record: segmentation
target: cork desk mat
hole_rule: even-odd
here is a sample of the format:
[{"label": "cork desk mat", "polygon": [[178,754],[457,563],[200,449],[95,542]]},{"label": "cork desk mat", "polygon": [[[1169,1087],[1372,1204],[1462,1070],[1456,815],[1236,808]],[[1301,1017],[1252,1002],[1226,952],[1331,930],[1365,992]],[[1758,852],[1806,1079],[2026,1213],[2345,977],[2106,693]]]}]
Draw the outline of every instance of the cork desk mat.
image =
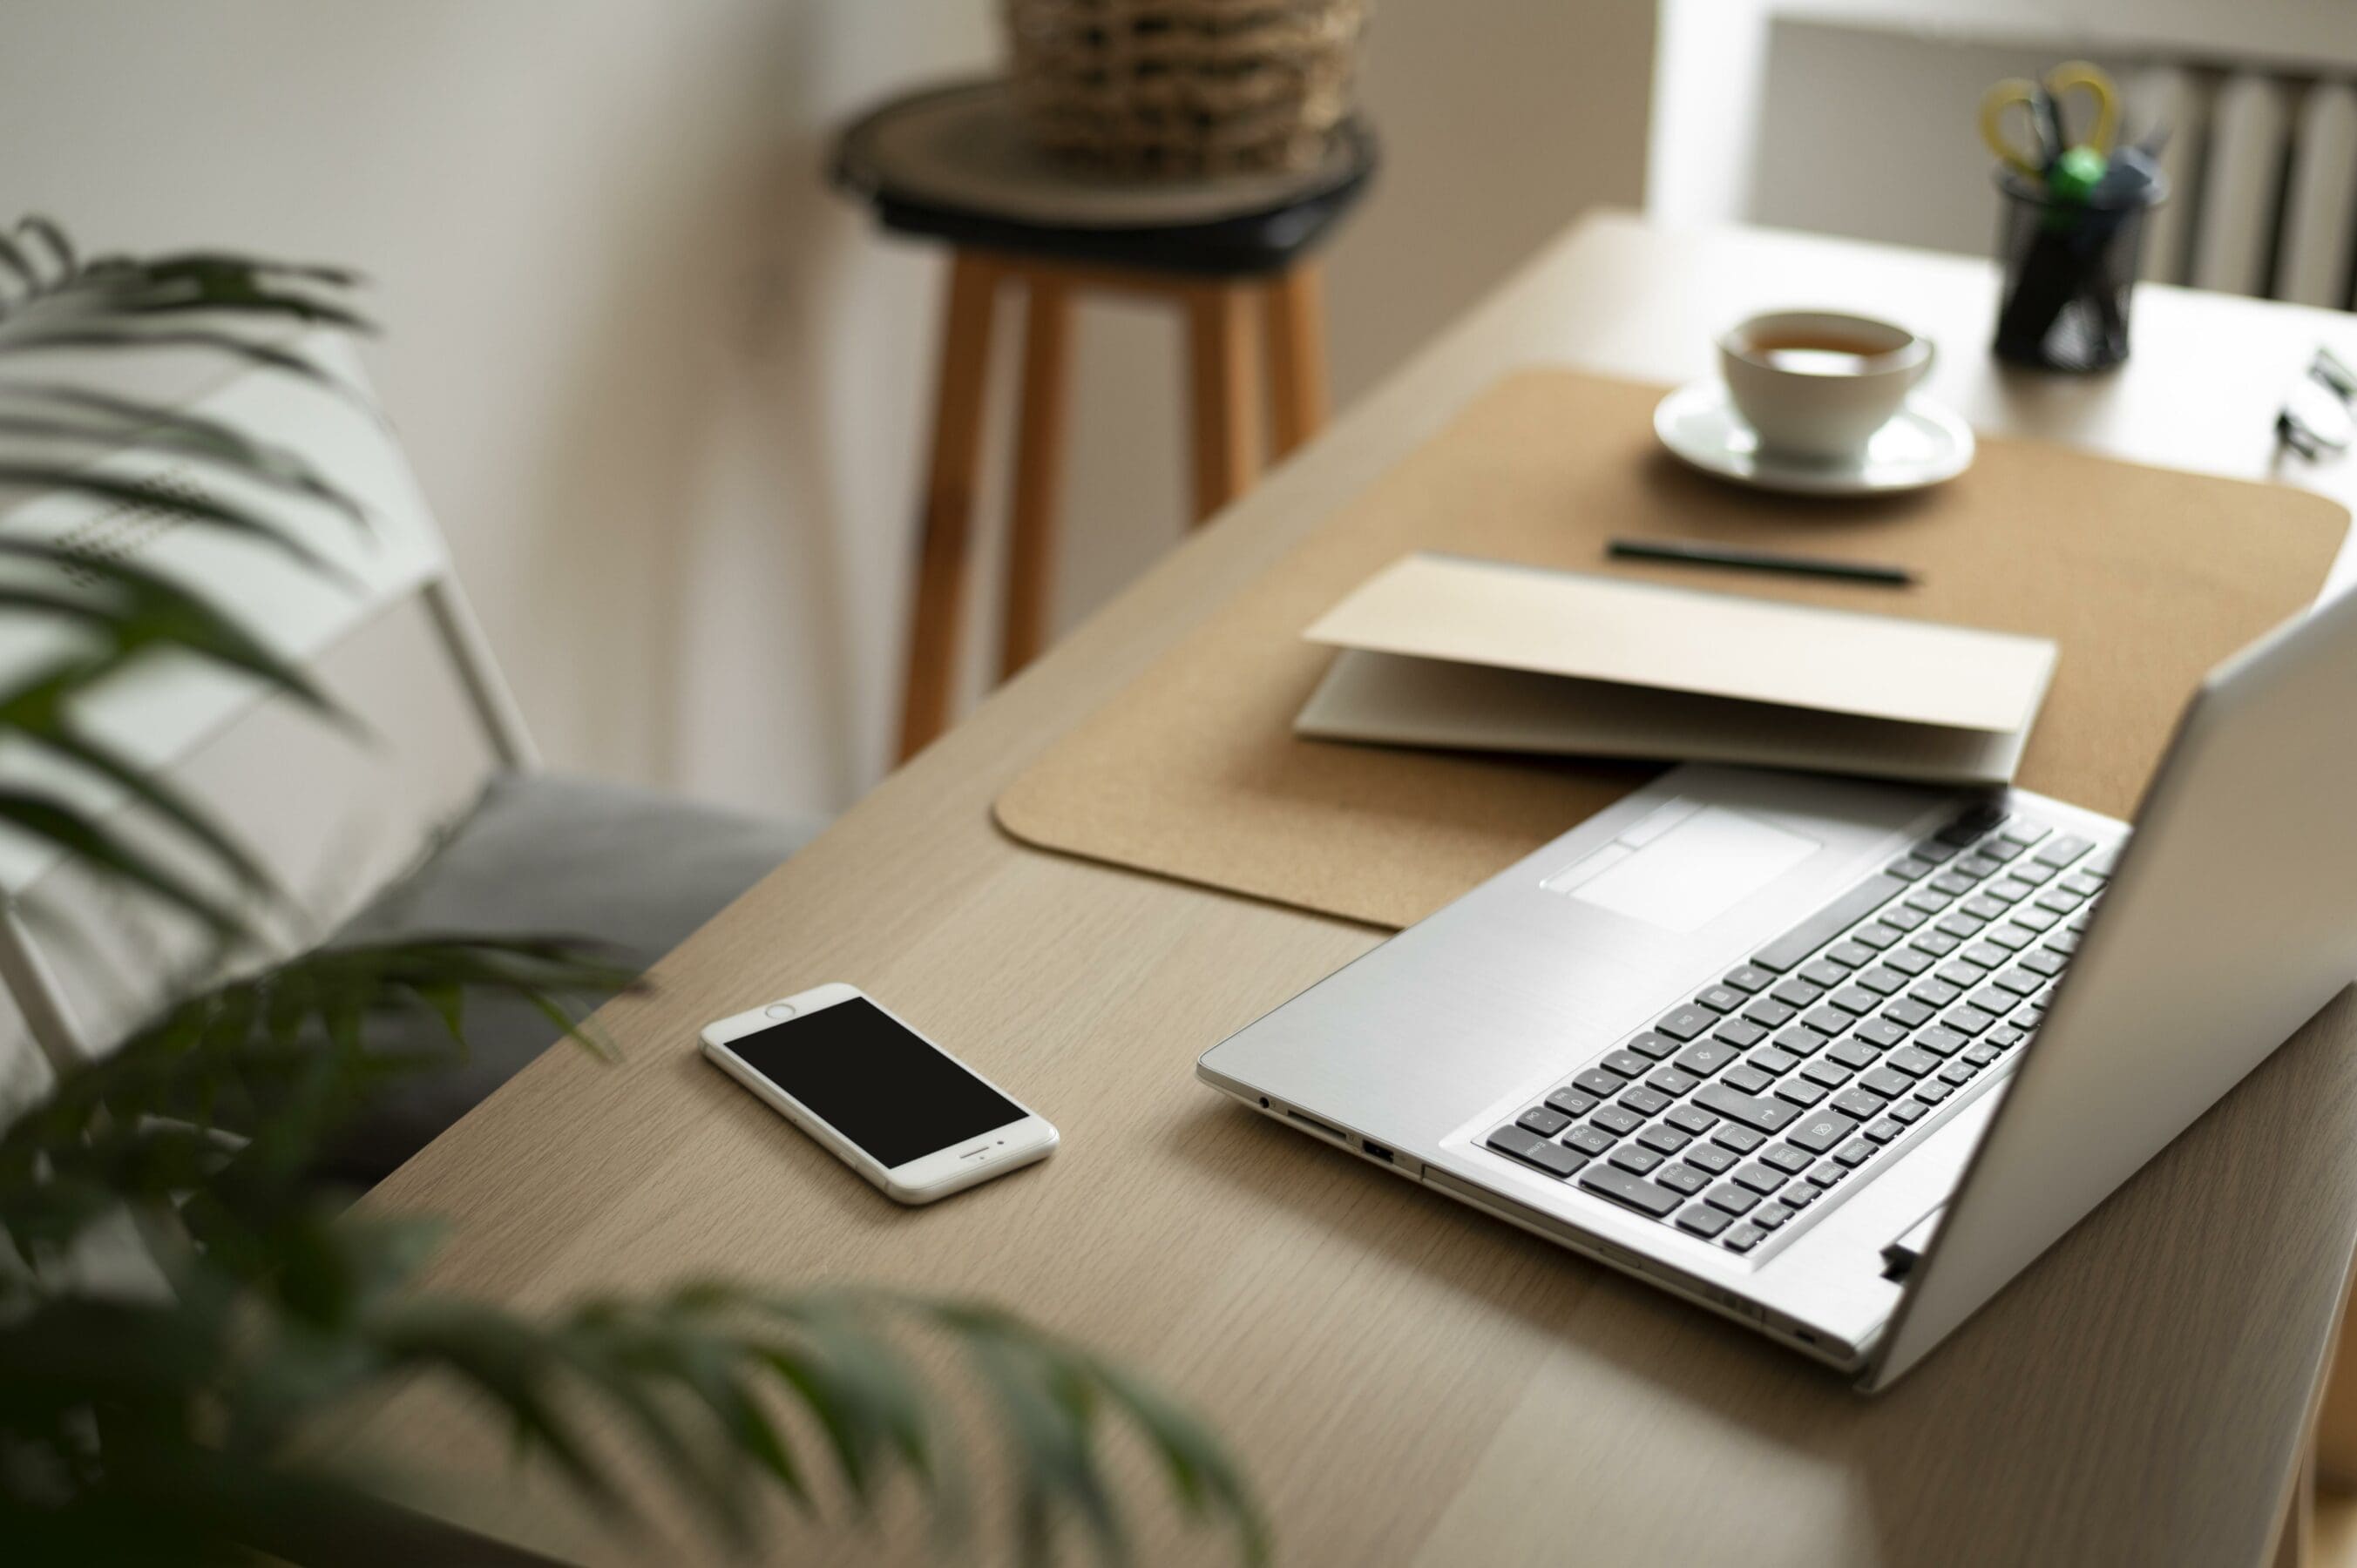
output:
[{"label": "cork desk mat", "polygon": [[[1434,438],[1394,467],[1096,714],[1047,749],[996,800],[996,818],[1014,837],[1038,846],[1389,928],[1407,926],[1660,773],[1663,765],[1453,753],[1297,739],[1290,725],[1334,655],[1298,633],[1366,577],[1411,550],[1439,550],[2046,636],[2061,647],[2055,678],[2016,778],[2020,785],[2112,815],[2128,817],[2186,700],[2212,664],[2311,603],[2341,542],[2349,514],[2330,499],[2287,488],[2153,468],[2031,441],[1986,439],[1964,477],[1914,495],[1828,500],[1758,494],[1687,472],[1656,445],[1650,418],[1663,388],[1550,369],[1518,372],[1490,389]],[[1610,536],[1681,536],[1905,564],[1920,577],[1909,589],[1605,560]]]}]

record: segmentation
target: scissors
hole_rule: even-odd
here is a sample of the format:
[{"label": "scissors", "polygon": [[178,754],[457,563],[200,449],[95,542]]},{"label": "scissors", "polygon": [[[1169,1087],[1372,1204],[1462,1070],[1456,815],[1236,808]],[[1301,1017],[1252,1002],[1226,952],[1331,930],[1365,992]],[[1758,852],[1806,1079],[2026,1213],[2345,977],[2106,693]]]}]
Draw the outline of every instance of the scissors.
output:
[{"label": "scissors", "polygon": [[[2040,82],[2019,77],[1996,82],[1981,101],[1980,127],[1984,141],[2002,163],[2020,175],[2054,185],[2054,174],[2067,169],[2067,183],[2089,185],[2100,178],[2113,149],[2120,119],[2119,95],[2111,77],[2098,67],[2083,61],[2069,61],[2053,68]],[[2068,145],[2061,113],[2062,101],[2074,91],[2083,91],[2093,102],[2093,123],[2085,142]],[[2007,112],[2019,106],[2029,122],[2032,140],[2025,145],[2007,133]]]}]

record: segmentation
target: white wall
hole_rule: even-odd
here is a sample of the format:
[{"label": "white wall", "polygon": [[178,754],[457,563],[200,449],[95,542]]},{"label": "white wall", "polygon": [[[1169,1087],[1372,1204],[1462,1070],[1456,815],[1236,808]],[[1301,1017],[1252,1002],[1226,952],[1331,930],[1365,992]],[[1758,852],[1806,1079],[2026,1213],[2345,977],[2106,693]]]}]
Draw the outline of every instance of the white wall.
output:
[{"label": "white wall", "polygon": [[[875,96],[932,76],[986,68],[997,48],[990,0],[13,0],[0,14],[0,210],[49,211],[102,248],[216,243],[357,263],[378,279],[374,307],[392,330],[371,362],[526,714],[553,762],[781,811],[838,808],[881,773],[891,733],[938,261],[926,248],[879,240],[818,177],[829,128]],[[1583,207],[1640,196],[1652,6],[1644,0],[1383,0],[1372,42],[1366,98],[1389,148],[1384,177],[1332,256],[1333,361],[1343,397],[1367,385]],[[1102,306],[1083,314],[1067,570],[1058,619],[1071,624],[1178,537],[1184,494],[1176,326],[1152,312]]]}]

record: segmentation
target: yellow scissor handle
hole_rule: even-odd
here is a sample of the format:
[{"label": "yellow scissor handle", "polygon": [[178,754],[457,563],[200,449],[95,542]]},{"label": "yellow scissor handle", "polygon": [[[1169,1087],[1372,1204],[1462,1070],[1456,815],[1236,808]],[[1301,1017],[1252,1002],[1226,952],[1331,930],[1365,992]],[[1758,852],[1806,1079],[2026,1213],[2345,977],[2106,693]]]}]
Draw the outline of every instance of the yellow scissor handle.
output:
[{"label": "yellow scissor handle", "polygon": [[[2041,87],[2028,79],[2015,78],[1999,81],[1989,89],[1982,100],[1979,120],[1981,134],[1989,150],[2006,166],[2032,179],[2044,177],[2045,161],[2038,154],[2041,140],[2039,123]],[[2005,122],[2007,111],[2019,107],[2029,123],[2030,136],[2027,145],[2007,136]]]},{"label": "yellow scissor handle", "polygon": [[2118,92],[2113,80],[2100,68],[2086,61],[2068,61],[2055,67],[2045,77],[2046,91],[2059,104],[2073,89],[2083,89],[2093,98],[2094,108],[2093,123],[2083,143],[2107,156],[2112,152],[2118,129],[2120,108]]}]

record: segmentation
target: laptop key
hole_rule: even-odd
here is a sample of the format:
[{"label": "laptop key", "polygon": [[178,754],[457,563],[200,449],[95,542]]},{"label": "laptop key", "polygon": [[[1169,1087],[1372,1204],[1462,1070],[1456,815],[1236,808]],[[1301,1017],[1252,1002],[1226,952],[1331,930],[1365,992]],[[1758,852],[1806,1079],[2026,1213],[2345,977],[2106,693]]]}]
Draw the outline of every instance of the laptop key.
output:
[{"label": "laptop key", "polygon": [[1599,1069],[1590,1069],[1577,1075],[1573,1081],[1574,1085],[1583,1091],[1599,1097],[1609,1097],[1618,1094],[1623,1086],[1622,1079]]},{"label": "laptop key", "polygon": [[1862,988],[1878,997],[1888,998],[1902,990],[1909,977],[1885,964],[1878,966],[1860,974],[1853,990]]},{"label": "laptop key", "polygon": [[1727,1150],[1712,1144],[1697,1144],[1685,1153],[1686,1163],[1713,1176],[1723,1175],[1738,1163],[1738,1156]]},{"label": "laptop key", "polygon": [[2082,898],[2093,897],[2104,889],[2104,878],[2082,870],[2063,877],[2058,886]]},{"label": "laptop key", "polygon": [[1698,993],[1695,1000],[1699,1004],[1720,1014],[1734,1012],[1741,1005],[1745,993],[1727,985],[1721,984],[1708,987]]},{"label": "laptop key", "polygon": [[1953,1060],[1942,1069],[1939,1077],[1940,1080],[1950,1085],[1960,1087],[1968,1082],[1975,1070],[1971,1063],[1960,1060]]},{"label": "laptop key", "polygon": [[1921,840],[1910,853],[1916,857],[1929,861],[1936,865],[1945,863],[1956,854],[1956,848],[1935,837]]},{"label": "laptop key", "polygon": [[1974,854],[1958,860],[1953,868],[1962,875],[1977,879],[1988,877],[2001,868],[2003,863],[2001,859],[1976,850]]},{"label": "laptop key", "polygon": [[1733,1047],[1715,1041],[1704,1041],[1691,1046],[1676,1058],[1673,1065],[1680,1070],[1698,1078],[1707,1078],[1738,1058],[1739,1054]]},{"label": "laptop key", "polygon": [[1823,990],[1828,990],[1846,983],[1846,972],[1843,966],[1834,962],[1829,959],[1821,959],[1810,964],[1800,972],[1800,977]]},{"label": "laptop key", "polygon": [[1885,1058],[1885,1066],[1913,1079],[1921,1078],[1935,1071],[1940,1064],[1939,1058],[1914,1047],[1905,1047],[1892,1052]]},{"label": "laptop key", "polygon": [[1954,1090],[1949,1085],[1935,1081],[1927,1081],[1917,1085],[1913,1094],[1913,1099],[1927,1105],[1937,1105],[1951,1096]]},{"label": "laptop key", "polygon": [[1796,1077],[1779,1083],[1773,1090],[1775,1097],[1804,1109],[1812,1107],[1824,1100],[1827,1092],[1825,1088],[1805,1078]]},{"label": "laptop key", "polygon": [[1678,1214],[1675,1223],[1678,1228],[1707,1239],[1716,1237],[1734,1223],[1732,1217],[1706,1204],[1690,1204]]},{"label": "laptop key", "polygon": [[1961,992],[1953,985],[1936,979],[1930,979],[1919,983],[1910,993],[1910,996],[1934,1008],[1943,1008],[1953,1003],[1961,995]]},{"label": "laptop key", "polygon": [[1734,1226],[1721,1239],[1721,1245],[1739,1254],[1753,1251],[1766,1237],[1766,1232],[1755,1225],[1746,1223]]},{"label": "laptop key", "polygon": [[2077,835],[2067,835],[2052,841],[2038,851],[2033,857],[2038,863],[2060,868],[2066,865],[2094,847],[2093,841]]},{"label": "laptop key", "polygon": [[1769,1030],[1781,1028],[1798,1015],[1796,1009],[1771,997],[1759,997],[1750,1002],[1743,1011],[1743,1017]]},{"label": "laptop key", "polygon": [[1902,999],[1885,1007],[1883,1017],[1904,1030],[1911,1030],[1921,1026],[1936,1015],[1933,1009],[1914,999]]},{"label": "laptop key", "polygon": [[1984,1066],[1997,1059],[2003,1054],[1996,1046],[1983,1041],[1967,1048],[1964,1055],[1965,1061],[1976,1066]]},{"label": "laptop key", "polygon": [[2025,993],[1993,983],[1982,987],[1966,998],[1967,1005],[1996,1017],[2001,1017],[2025,1000]]},{"label": "laptop key", "polygon": [[1788,978],[1776,986],[1770,994],[1774,1000],[1797,1009],[1808,1007],[1821,999],[1824,990],[1795,975]]},{"label": "laptop key", "polygon": [[1836,1007],[1856,1016],[1863,1016],[1872,1012],[1880,1004],[1881,997],[1861,985],[1854,985],[1837,992],[1828,998],[1828,1004]]},{"label": "laptop key", "polygon": [[1802,1026],[1784,1030],[1774,1037],[1773,1047],[1798,1058],[1805,1058],[1813,1054],[1826,1044],[1826,1037],[1813,1029]]},{"label": "laptop key", "polygon": [[1786,1133],[1786,1141],[1793,1146],[1813,1155],[1824,1154],[1852,1135],[1859,1123],[1846,1116],[1829,1110],[1820,1110],[1806,1117]]},{"label": "laptop key", "polygon": [[1797,1175],[1805,1170],[1813,1161],[1812,1155],[1787,1144],[1777,1144],[1767,1148],[1760,1156],[1761,1161],[1789,1175]]},{"label": "laptop key", "polygon": [[1978,879],[1952,869],[1943,872],[1931,879],[1929,886],[1953,897],[1962,896],[1973,890]]},{"label": "laptop key", "polygon": [[1780,1202],[1764,1204],[1749,1218],[1749,1223],[1763,1230],[1772,1231],[1780,1228],[1792,1219],[1794,1211]]},{"label": "laptop key", "polygon": [[1821,1189],[1809,1182],[1803,1181],[1792,1184],[1780,1195],[1779,1201],[1789,1208],[1799,1209],[1814,1201],[1820,1194]]},{"label": "laptop key", "polygon": [[1626,1050],[1616,1050],[1600,1058],[1599,1066],[1625,1079],[1632,1079],[1643,1076],[1652,1065],[1645,1058]]},{"label": "laptop key", "polygon": [[1772,1076],[1749,1064],[1740,1064],[1728,1069],[1719,1080],[1739,1092],[1755,1095],[1765,1092],[1774,1082]]},{"label": "laptop key", "polygon": [[1666,1165],[1655,1173],[1652,1178],[1656,1183],[1685,1196],[1690,1197],[1703,1190],[1709,1183],[1709,1177],[1684,1164]]},{"label": "laptop key", "polygon": [[1712,1032],[1713,1038],[1742,1049],[1748,1048],[1767,1037],[1768,1030],[1759,1024],[1743,1018],[1730,1018],[1722,1022]]},{"label": "laptop key", "polygon": [[1780,1076],[1799,1065],[1800,1058],[1772,1045],[1754,1052],[1747,1060],[1747,1065],[1771,1077]]},{"label": "laptop key", "polygon": [[1666,1217],[1679,1208],[1683,1200],[1678,1193],[1635,1175],[1606,1165],[1591,1165],[1579,1173],[1577,1182],[1582,1189],[1614,1199],[1658,1219]]},{"label": "laptop key", "polygon": [[1748,1155],[1760,1147],[1766,1139],[1760,1133],[1743,1126],[1729,1123],[1721,1125],[1712,1135],[1712,1141],[1738,1155]]},{"label": "laptop key", "polygon": [[1755,1161],[1733,1173],[1732,1181],[1750,1190],[1764,1195],[1770,1194],[1790,1179],[1788,1174]]},{"label": "laptop key", "polygon": [[1925,912],[1915,908],[1906,902],[1902,901],[1887,906],[1878,917],[1879,921],[1897,928],[1902,932],[1911,932],[1923,925],[1929,917]]},{"label": "laptop key", "polygon": [[1802,1069],[1801,1079],[1829,1090],[1839,1089],[1846,1085],[1854,1075],[1855,1070],[1827,1058],[1809,1064]]},{"label": "laptop key", "polygon": [[1774,983],[1775,975],[1755,965],[1746,964],[1738,967],[1724,977],[1723,983],[1748,994],[1756,993],[1768,988]]},{"label": "laptop key", "polygon": [[1695,1106],[1684,1105],[1674,1108],[1663,1119],[1667,1123],[1682,1131],[1698,1135],[1707,1132],[1717,1122],[1718,1118]]},{"label": "laptop key", "polygon": [[1874,1145],[1861,1139],[1849,1143],[1835,1153],[1834,1157],[1837,1163],[1846,1167],[1853,1168],[1862,1165],[1872,1156],[1876,1150]]},{"label": "laptop key", "polygon": [[1863,1069],[1877,1064],[1880,1055],[1872,1047],[1857,1040],[1840,1042],[1826,1052],[1826,1059],[1854,1070]]},{"label": "laptop key", "polygon": [[1672,1098],[1654,1090],[1641,1086],[1632,1088],[1623,1092],[1619,1102],[1625,1109],[1643,1117],[1652,1117],[1667,1109],[1672,1102]]},{"label": "laptop key", "polygon": [[1566,1088],[1557,1090],[1547,1097],[1545,1102],[1547,1107],[1562,1113],[1567,1118],[1574,1119],[1586,1115],[1597,1106],[1598,1101],[1593,1097],[1575,1090]]},{"label": "laptop key", "polygon": [[1936,868],[1934,863],[1910,854],[1893,863],[1886,868],[1886,874],[1910,882],[1921,879]]},{"label": "laptop key", "polygon": [[1705,1195],[1706,1202],[1735,1215],[1746,1214],[1758,1206],[1760,1199],[1758,1195],[1731,1184],[1717,1186]]},{"label": "laptop key", "polygon": [[1862,969],[1875,961],[1875,950],[1857,940],[1846,940],[1828,949],[1825,957],[1827,961],[1852,970]]},{"label": "laptop key", "polygon": [[1626,1048],[1657,1061],[1673,1055],[1681,1048],[1682,1043],[1652,1029],[1641,1033],[1626,1044]]},{"label": "laptop key", "polygon": [[1911,946],[1937,958],[1943,958],[1962,945],[1959,940],[1937,929],[1918,933],[1912,940]]},{"label": "laptop key", "polygon": [[1862,1075],[1858,1081],[1858,1088],[1889,1099],[1897,1099],[1906,1094],[1912,1086],[1912,1079],[1886,1066],[1882,1066]]},{"label": "laptop key", "polygon": [[1693,1135],[1663,1123],[1648,1127],[1638,1135],[1637,1142],[1658,1154],[1672,1155],[1679,1153],[1692,1142]]},{"label": "laptop key", "polygon": [[1542,1139],[1552,1139],[1570,1125],[1573,1118],[1543,1105],[1526,1111],[1518,1117],[1515,1124]]},{"label": "laptop key", "polygon": [[1986,919],[1959,911],[1949,914],[1938,922],[1938,930],[1961,943],[1980,934],[1987,923]]},{"label": "laptop key", "polygon": [[1509,1124],[1494,1130],[1486,1140],[1489,1147],[1514,1157],[1558,1177],[1569,1177],[1587,1163],[1585,1156],[1532,1133],[1518,1126]]},{"label": "laptop key", "polygon": [[1902,930],[1878,920],[1857,929],[1853,935],[1855,940],[1878,952],[1897,943],[1905,934]]},{"label": "laptop key", "polygon": [[1607,1159],[1610,1165],[1640,1176],[1648,1175],[1662,1164],[1663,1157],[1661,1154],[1635,1144],[1626,1144],[1616,1149]]},{"label": "laptop key", "polygon": [[1969,989],[1986,977],[1987,971],[1983,967],[1967,961],[1960,958],[1942,967],[1937,972],[1938,979],[1961,990]]},{"label": "laptop key", "polygon": [[1829,1036],[1837,1036],[1846,1031],[1854,1021],[1850,1014],[1829,1005],[1824,1005],[1813,1010],[1803,1017],[1803,1023],[1821,1034]]},{"label": "laptop key", "polygon": [[2025,847],[2050,835],[2051,829],[2043,823],[2026,816],[2015,816],[2007,822],[1998,836],[2005,840]]},{"label": "laptop key", "polygon": [[1903,1124],[1912,1124],[1929,1113],[1929,1107],[1922,1104],[1916,1099],[1911,1099],[1897,1101],[1888,1108],[1889,1117]]},{"label": "laptop key", "polygon": [[1716,1023],[1717,1015],[1703,1006],[1691,1004],[1675,1010],[1658,1021],[1656,1027],[1660,1033],[1678,1041],[1689,1041],[1702,1035]]},{"label": "laptop key", "polygon": [[1986,933],[1987,940],[1984,945],[1995,947],[2002,952],[2017,953],[2035,941],[2037,934],[2018,924],[2008,922]]},{"label": "laptop key", "polygon": [[1984,922],[2003,918],[2007,912],[2007,906],[2002,901],[1986,895],[1978,895],[1965,900],[1956,908],[1959,914]]},{"label": "laptop key", "polygon": [[2025,954],[2020,961],[2021,967],[2039,976],[2050,978],[2059,974],[2069,964],[2067,956],[2044,949]]},{"label": "laptop key", "polygon": [[1846,1168],[1828,1163],[1812,1170],[1805,1180],[1818,1188],[1831,1188],[1849,1174]]},{"label": "laptop key", "polygon": [[1618,1106],[1607,1106],[1593,1113],[1589,1122],[1590,1126],[1598,1128],[1617,1137],[1629,1135],[1643,1124],[1644,1118]]},{"label": "laptop key", "polygon": [[1563,1144],[1584,1156],[1594,1156],[1609,1151],[1617,1141],[1614,1134],[1590,1125],[1577,1128],[1563,1137]]},{"label": "laptop key", "polygon": [[1854,1087],[1833,1100],[1831,1103],[1834,1109],[1861,1122],[1880,1115],[1886,1096],[1878,1096],[1860,1088]]},{"label": "laptop key", "polygon": [[2059,922],[2059,917],[2049,911],[2032,907],[2018,908],[2014,912],[2014,920],[2034,931],[2042,933],[2050,930]]},{"label": "laptop key", "polygon": [[1920,976],[1929,970],[1937,960],[1932,954],[1911,947],[1886,954],[1885,966],[1910,978]]},{"label": "laptop key", "polygon": [[1674,1099],[1690,1092],[1701,1081],[1696,1078],[1674,1067],[1664,1067],[1656,1070],[1646,1081],[1648,1086],[1659,1092]]},{"label": "laptop key", "polygon": [[1914,1047],[1943,1058],[1952,1056],[1967,1043],[1964,1037],[1954,1031],[1942,1026],[1935,1026],[1917,1034],[1911,1043]]},{"label": "laptop key", "polygon": [[1967,1036],[1976,1036],[1984,1032],[1996,1021],[1992,1015],[1975,1006],[1964,1005],[1950,1009],[1943,1016],[1943,1022],[1946,1026]]},{"label": "laptop key", "polygon": [[1904,1125],[1895,1119],[1886,1118],[1869,1125],[1865,1129],[1864,1135],[1867,1139],[1878,1144],[1887,1144],[1900,1136],[1905,1130]]},{"label": "laptop key", "polygon": [[1903,1042],[1908,1031],[1887,1016],[1863,1022],[1854,1033],[1853,1038],[1875,1048],[1887,1050]]},{"label": "laptop key", "polygon": [[1694,1101],[1705,1109],[1761,1133],[1779,1133],[1802,1113],[1792,1105],[1743,1093],[1720,1084],[1709,1084],[1696,1093]]},{"label": "laptop key", "polygon": [[1878,872],[1830,903],[1753,955],[1757,966],[1781,972],[1791,972],[1824,944],[1866,918],[1909,886],[1907,881]]},{"label": "laptop key", "polygon": [[1959,956],[1959,961],[1978,966],[1982,971],[1994,971],[2004,967],[2010,960],[2010,951],[1984,940],[1966,949]]}]

